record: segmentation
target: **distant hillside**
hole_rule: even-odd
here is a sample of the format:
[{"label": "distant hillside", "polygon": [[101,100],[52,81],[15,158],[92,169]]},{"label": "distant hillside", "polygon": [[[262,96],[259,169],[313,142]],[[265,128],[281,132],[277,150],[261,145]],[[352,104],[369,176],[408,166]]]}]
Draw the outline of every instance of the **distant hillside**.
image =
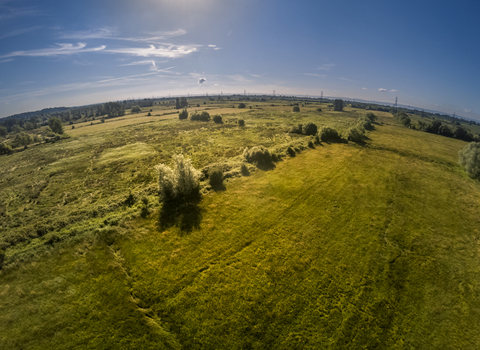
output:
[{"label": "distant hillside", "polygon": [[13,115],[3,118],[4,119],[28,119],[34,116],[56,113],[64,111],[69,109],[73,107],[54,107],[52,108],[47,108],[37,111],[26,112]]}]

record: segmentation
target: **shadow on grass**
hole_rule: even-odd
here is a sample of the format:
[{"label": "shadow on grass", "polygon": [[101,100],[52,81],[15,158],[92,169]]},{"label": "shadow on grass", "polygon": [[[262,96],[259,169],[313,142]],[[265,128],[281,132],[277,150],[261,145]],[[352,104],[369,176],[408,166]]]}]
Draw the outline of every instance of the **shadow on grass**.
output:
[{"label": "shadow on grass", "polygon": [[265,171],[272,170],[276,167],[275,163],[272,161],[273,162],[265,163],[260,163],[256,164],[256,167],[261,170]]},{"label": "shadow on grass", "polygon": [[160,230],[164,230],[171,227],[176,226],[183,232],[190,232],[194,229],[199,229],[202,218],[202,212],[199,206],[201,199],[201,194],[199,193],[185,201],[174,201],[166,202],[163,204],[159,214],[159,218],[158,225]]},{"label": "shadow on grass", "polygon": [[216,192],[223,191],[227,190],[226,189],[225,185],[222,182],[221,184],[213,185],[211,185],[212,189]]}]

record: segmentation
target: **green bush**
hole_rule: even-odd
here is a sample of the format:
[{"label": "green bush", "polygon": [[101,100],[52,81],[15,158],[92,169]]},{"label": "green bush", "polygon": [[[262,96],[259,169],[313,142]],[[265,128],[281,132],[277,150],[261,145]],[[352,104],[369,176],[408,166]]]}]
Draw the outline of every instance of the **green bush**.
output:
[{"label": "green bush", "polygon": [[241,174],[244,176],[249,176],[250,174],[250,173],[247,166],[244,164],[242,164],[241,167]]},{"label": "green bush", "polygon": [[12,149],[11,146],[4,143],[0,143],[0,154],[10,154],[12,153]]},{"label": "green bush", "polygon": [[317,132],[317,127],[315,124],[308,122],[310,123],[305,124],[302,129],[303,134],[308,135],[312,135],[312,136],[316,134]]},{"label": "green bush", "polygon": [[466,172],[473,178],[480,179],[480,143],[473,142],[466,145],[459,153],[459,164],[464,167]]},{"label": "green bush", "polygon": [[309,141],[308,144],[309,149],[310,148],[314,148],[314,145],[312,141]]},{"label": "green bush", "polygon": [[254,146],[250,150],[246,147],[243,154],[244,158],[247,162],[251,163],[259,167],[268,167],[273,165],[272,157],[268,149],[262,146]]},{"label": "green bush", "polygon": [[137,113],[141,112],[141,108],[137,105],[133,105],[135,106],[132,106],[131,111],[132,115],[133,113]]},{"label": "green bush", "polygon": [[317,135],[319,134],[316,135],[314,140],[315,144],[319,145],[321,142],[320,137]]},{"label": "green bush", "polygon": [[214,168],[210,169],[208,174],[209,176],[209,184],[213,187],[221,185],[223,182],[223,170],[217,167],[212,167]]},{"label": "green bush", "polygon": [[213,115],[213,120],[215,123],[222,124],[223,122],[222,117],[219,115],[215,115],[214,117]]},{"label": "green bush", "polygon": [[328,127],[324,127],[321,131],[320,134],[320,138],[322,142],[336,141],[340,141],[341,139],[336,129]]},{"label": "green bush", "polygon": [[246,105],[244,103],[240,103],[238,106],[238,108],[246,108]]},{"label": "green bush", "polygon": [[293,108],[293,112],[300,112],[300,108],[298,106],[294,106]]},{"label": "green bush", "polygon": [[5,251],[2,249],[0,249],[0,271],[3,267],[3,266],[5,258]]},{"label": "green bush", "polygon": [[377,120],[377,116],[370,112],[366,114],[366,116],[371,122],[375,122]]},{"label": "green bush", "polygon": [[320,112],[323,110],[320,108],[318,108],[317,107],[316,112]]},{"label": "green bush", "polygon": [[182,119],[187,119],[188,117],[188,112],[186,108],[184,108],[179,114],[179,119],[184,120]]},{"label": "green bush", "polygon": [[183,158],[183,155],[174,155],[173,160],[174,164],[173,169],[164,164],[160,164],[155,167],[158,173],[158,179],[160,202],[187,201],[197,196],[199,192],[199,185],[198,181],[200,177],[200,172],[195,169],[191,164],[191,160]]},{"label": "green bush", "polygon": [[296,153],[294,149],[290,146],[287,149],[287,154],[291,157],[295,157]]},{"label": "green bush", "polygon": [[190,117],[190,120],[193,121],[202,121],[206,122],[210,121],[210,116],[208,112],[204,111],[203,110],[200,114],[195,111]]},{"label": "green bush", "polygon": [[348,130],[348,134],[347,139],[354,142],[359,143],[364,141],[366,137],[364,129],[362,129],[357,126],[358,127],[353,127]]},{"label": "green bush", "polygon": [[366,117],[360,117],[357,122],[357,127],[358,125],[360,129],[370,130],[374,130],[374,126],[372,124],[370,119]]},{"label": "green bush", "polygon": [[299,125],[292,126],[289,131],[289,133],[293,133],[302,134],[303,125],[301,124],[297,124]]},{"label": "green bush", "polygon": [[245,121],[243,119],[239,119],[241,120],[238,120],[238,125],[243,127],[244,125],[245,127]]},{"label": "green bush", "polygon": [[59,134],[63,134],[63,132],[64,132],[62,123],[60,119],[56,117],[50,117],[48,121],[49,126],[54,133]]}]

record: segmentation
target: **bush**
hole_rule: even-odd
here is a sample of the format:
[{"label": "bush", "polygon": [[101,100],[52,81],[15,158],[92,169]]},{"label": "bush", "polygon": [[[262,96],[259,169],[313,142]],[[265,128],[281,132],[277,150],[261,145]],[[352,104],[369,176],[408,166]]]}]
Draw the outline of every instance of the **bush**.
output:
[{"label": "bush", "polygon": [[374,126],[372,124],[370,119],[366,117],[360,117],[357,122],[357,126],[359,126],[359,129],[372,130],[374,130]]},{"label": "bush", "polygon": [[133,105],[135,106],[132,106],[131,111],[132,115],[133,113],[137,113],[141,112],[141,108],[137,105]]},{"label": "bush", "polygon": [[308,144],[309,149],[310,148],[314,148],[314,145],[312,141],[309,141]]},{"label": "bush", "polygon": [[62,123],[60,119],[56,117],[50,117],[48,121],[49,126],[54,133],[61,134],[64,132]]},{"label": "bush", "polygon": [[179,114],[179,119],[184,120],[182,119],[187,119],[188,117],[188,112],[186,108],[184,108]]},{"label": "bush", "polygon": [[246,105],[244,103],[240,103],[238,106],[238,108],[246,108]]},{"label": "bush", "polygon": [[316,134],[317,132],[317,126],[314,124],[310,122],[303,126],[302,130],[303,134],[308,135],[312,135],[312,136]]},{"label": "bush", "polygon": [[209,170],[209,184],[213,187],[221,185],[223,182],[223,172],[220,168],[216,167],[215,167]]},{"label": "bush", "polygon": [[164,164],[160,164],[155,167],[159,175],[158,179],[160,202],[187,201],[198,195],[199,191],[199,186],[198,181],[200,177],[200,172],[195,169],[191,164],[191,160],[183,158],[183,155],[174,155],[173,158],[174,164],[173,169]]},{"label": "bush", "polygon": [[0,143],[0,154],[10,154],[12,153],[12,149],[11,146],[4,143]]},{"label": "bush", "polygon": [[469,142],[473,140],[473,136],[469,133],[467,129],[466,129],[460,125],[457,125],[453,131],[453,134],[454,138],[462,140]]},{"label": "bush", "polygon": [[241,169],[241,174],[244,176],[249,176],[250,174],[250,173],[247,166],[244,164],[242,164]]},{"label": "bush", "polygon": [[377,120],[377,116],[370,112],[366,114],[366,116],[371,122],[375,122]]},{"label": "bush", "polygon": [[206,122],[210,121],[210,116],[208,112],[204,111],[202,111],[199,115],[196,111],[190,116],[190,120],[193,121],[202,121]]},{"label": "bush", "polygon": [[287,154],[292,157],[294,157],[296,154],[295,150],[291,147],[289,146],[287,149]]},{"label": "bush", "polygon": [[213,115],[213,120],[215,123],[222,124],[223,122],[222,117],[219,115],[215,115],[214,117]]},{"label": "bush", "polygon": [[320,108],[318,108],[317,107],[316,112],[320,112],[323,110]]},{"label": "bush", "polygon": [[238,120],[238,122],[239,126],[243,126],[241,127],[245,126],[245,121],[242,119]]},{"label": "bush", "polygon": [[294,133],[301,134],[302,132],[303,126],[302,124],[298,124],[298,125],[292,127],[289,131],[289,133]]},{"label": "bush", "polygon": [[439,129],[437,134],[448,137],[453,137],[454,134],[453,133],[451,129],[448,125],[442,124]]},{"label": "bush", "polygon": [[343,100],[341,99],[335,99],[334,102],[333,107],[334,105],[334,111],[342,111],[343,109]]},{"label": "bush", "polygon": [[459,164],[464,167],[466,172],[473,178],[480,179],[480,143],[473,142],[466,145],[459,153]]},{"label": "bush", "polygon": [[18,146],[23,146],[25,147],[33,142],[33,141],[30,135],[24,132],[20,132],[22,133],[17,134],[15,138],[14,143]]},{"label": "bush", "polygon": [[143,205],[141,209],[141,213],[140,214],[142,218],[143,218],[147,217],[150,213],[150,211],[148,207],[149,203],[147,196],[142,198],[142,203]]},{"label": "bush", "polygon": [[247,162],[251,163],[259,167],[267,167],[272,165],[272,157],[269,151],[269,150],[262,146],[255,146],[250,149],[246,148],[245,149],[243,154],[244,158]]},{"label": "bush", "polygon": [[362,129],[357,126],[349,129],[347,139],[354,142],[359,143],[364,141],[366,137],[364,129]]},{"label": "bush", "polygon": [[320,136],[319,138],[318,133],[315,137],[315,141],[314,139],[315,144],[319,145],[321,143]]},{"label": "bush", "polygon": [[147,116],[151,116],[151,115],[150,111],[147,115]]},{"label": "bush", "polygon": [[0,248],[0,271],[3,267],[5,257],[5,253],[3,249]]},{"label": "bush", "polygon": [[293,112],[300,112],[300,108],[298,106],[294,106],[293,108]]},{"label": "bush", "polygon": [[321,130],[320,134],[320,138],[322,142],[335,141],[339,141],[342,139],[341,138],[338,134],[337,130],[333,128],[327,127],[325,127]]}]

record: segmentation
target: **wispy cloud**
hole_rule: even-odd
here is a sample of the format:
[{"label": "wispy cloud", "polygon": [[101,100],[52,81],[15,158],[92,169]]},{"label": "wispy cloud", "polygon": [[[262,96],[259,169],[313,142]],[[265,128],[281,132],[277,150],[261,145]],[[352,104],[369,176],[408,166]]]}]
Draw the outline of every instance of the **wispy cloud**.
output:
[{"label": "wispy cloud", "polygon": [[157,45],[157,47],[150,44],[148,48],[117,48],[105,50],[104,52],[123,54],[141,57],[152,57],[173,58],[177,58],[185,56],[197,51],[197,49],[201,45]]},{"label": "wispy cloud", "polygon": [[248,83],[252,82],[252,81],[239,74],[235,74],[237,75],[228,75],[227,77],[237,82],[244,83]]},{"label": "wispy cloud", "polygon": [[0,60],[0,63],[9,62],[14,60],[11,58],[7,59]]},{"label": "wispy cloud", "polygon": [[362,90],[369,90],[365,87],[362,87]]},{"label": "wispy cloud", "polygon": [[336,66],[336,64],[330,63],[326,64],[322,64],[322,65],[316,68],[319,70],[328,71],[332,70],[330,69]]},{"label": "wispy cloud", "polygon": [[390,92],[397,92],[399,91],[395,89],[391,89]]},{"label": "wispy cloud", "polygon": [[465,109],[465,112],[469,113],[470,111],[471,113],[471,109]]},{"label": "wispy cloud", "polygon": [[324,75],[320,74],[312,73],[302,73],[302,75],[317,77],[324,78],[327,76],[323,74]]},{"label": "wispy cloud", "polygon": [[81,31],[70,33],[63,33],[60,37],[60,39],[75,39],[79,40],[96,39],[112,39],[119,35],[119,32],[117,28],[109,27],[100,28],[95,30]]},{"label": "wispy cloud", "polygon": [[340,77],[338,78],[341,80],[350,82],[354,82],[356,81],[351,79]]},{"label": "wispy cloud", "polygon": [[8,3],[13,1],[2,1],[0,4],[0,21],[4,21],[21,17],[36,15],[40,13],[37,7],[17,7],[9,6]]},{"label": "wispy cloud", "polygon": [[0,59],[16,57],[24,56],[27,57],[38,57],[53,56],[70,55],[79,53],[92,52],[104,50],[107,47],[103,45],[99,47],[87,48],[85,43],[78,43],[76,46],[72,44],[57,44],[57,47],[53,47],[44,49],[31,50],[21,51],[17,51],[1,56],[0,55]]},{"label": "wispy cloud", "polygon": [[388,91],[384,88],[379,88],[378,91],[383,92],[385,92]]},{"label": "wispy cloud", "polygon": [[3,39],[14,36],[16,36],[28,33],[39,29],[43,27],[40,26],[33,26],[35,27],[31,27],[15,30],[10,32],[2,35],[0,35],[0,40]]}]

